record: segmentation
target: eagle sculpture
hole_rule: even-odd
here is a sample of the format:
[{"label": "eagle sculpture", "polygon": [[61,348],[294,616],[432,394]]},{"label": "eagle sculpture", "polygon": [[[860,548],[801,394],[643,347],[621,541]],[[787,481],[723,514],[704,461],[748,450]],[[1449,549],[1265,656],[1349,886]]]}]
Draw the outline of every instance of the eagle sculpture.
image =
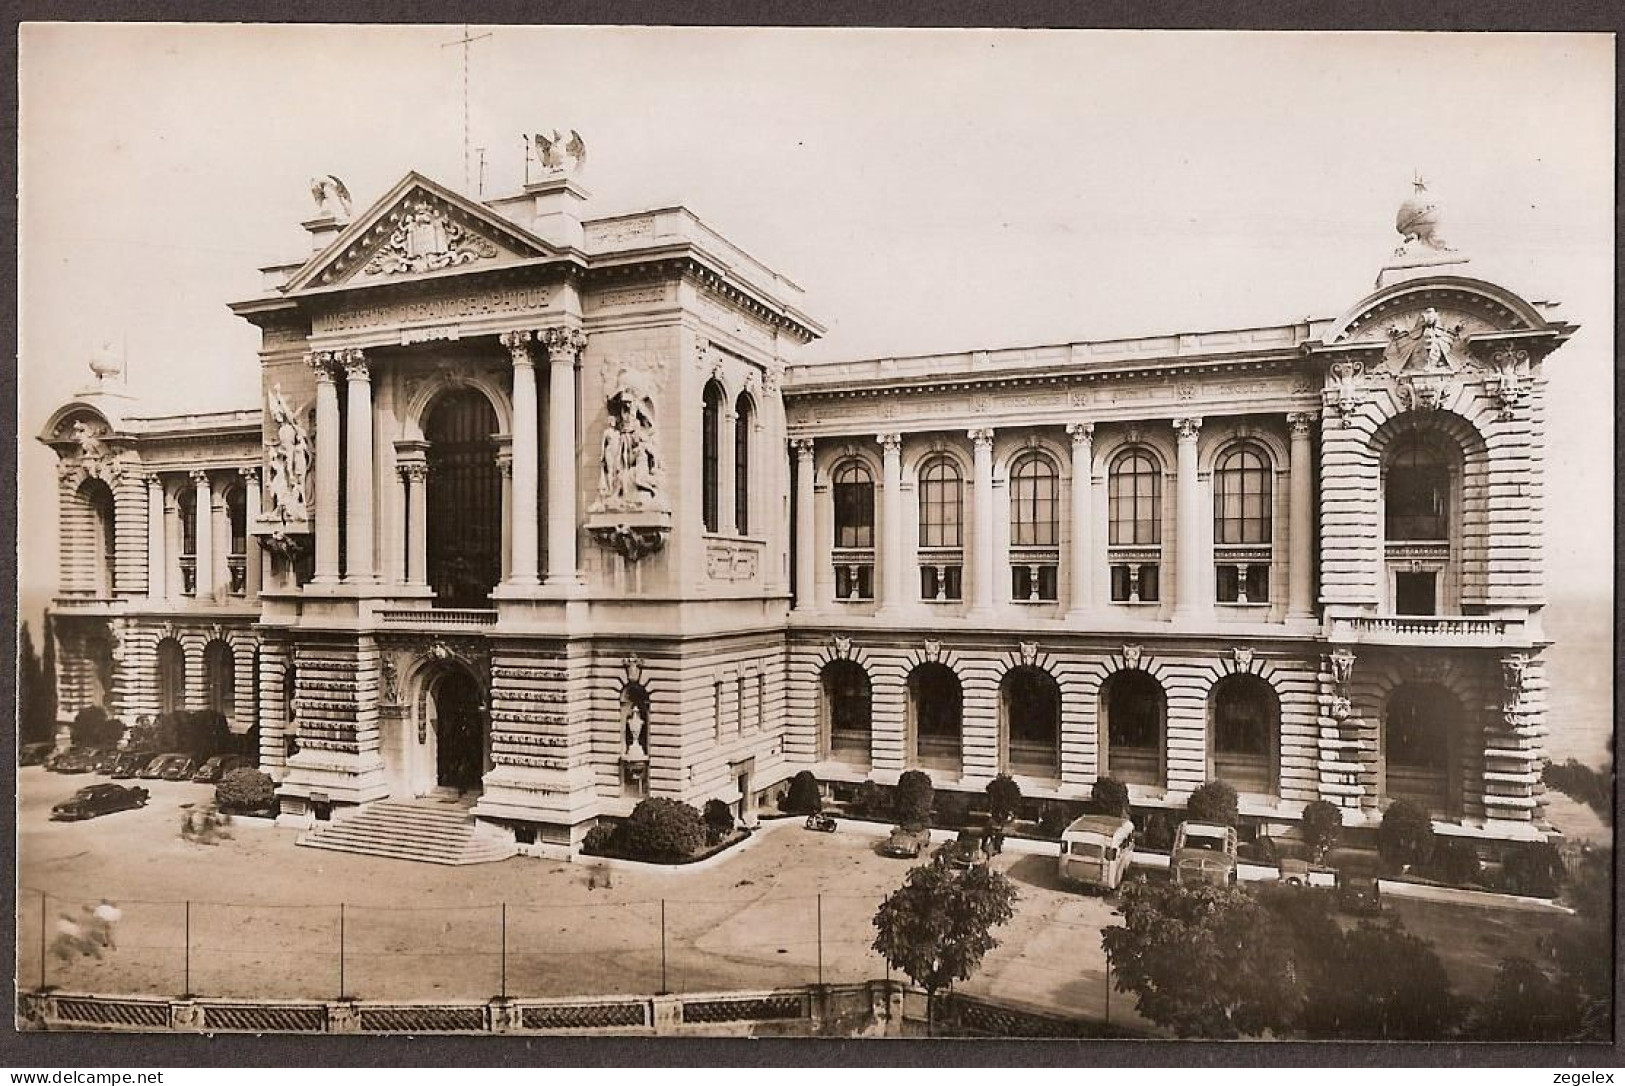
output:
[{"label": "eagle sculpture", "polygon": [[[550,136],[538,133],[532,135],[533,153],[545,171],[562,172],[567,169],[571,172],[579,172],[585,164],[586,150],[584,139],[572,128],[566,141],[555,128]],[[570,162],[567,168],[566,159]]]},{"label": "eagle sculpture", "polygon": [[340,220],[348,220],[351,213],[351,196],[346,186],[337,176],[329,174],[324,177],[312,178],[310,182],[310,191],[318,210],[318,216],[326,214]]}]

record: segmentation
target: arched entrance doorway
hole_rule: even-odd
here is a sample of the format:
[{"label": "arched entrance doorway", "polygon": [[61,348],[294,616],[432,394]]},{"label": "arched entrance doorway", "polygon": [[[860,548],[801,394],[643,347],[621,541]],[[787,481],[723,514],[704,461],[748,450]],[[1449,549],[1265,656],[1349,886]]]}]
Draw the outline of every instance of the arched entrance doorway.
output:
[{"label": "arched entrance doorway", "polygon": [[463,793],[479,791],[486,767],[487,735],[483,695],[475,679],[461,668],[447,668],[431,685],[426,708],[432,723],[435,751],[435,787]]},{"label": "arched entrance doorway", "polygon": [[426,454],[429,470],[425,497],[426,571],[437,607],[488,608],[491,591],[501,578],[501,480],[496,460],[498,449],[494,436],[501,426],[492,405],[481,391],[467,388],[449,391],[435,400],[425,419],[422,433],[430,446]]}]

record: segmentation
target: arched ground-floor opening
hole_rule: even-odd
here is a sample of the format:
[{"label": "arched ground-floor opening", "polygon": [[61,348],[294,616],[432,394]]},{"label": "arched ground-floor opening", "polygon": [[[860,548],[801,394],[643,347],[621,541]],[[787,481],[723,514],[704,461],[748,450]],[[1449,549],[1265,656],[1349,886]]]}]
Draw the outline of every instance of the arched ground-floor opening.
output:
[{"label": "arched ground-floor opening", "polygon": [[484,776],[490,767],[490,739],[486,696],[476,678],[462,667],[444,666],[426,676],[417,704],[416,755],[410,782],[412,794],[451,792],[463,795],[479,794]]},{"label": "arched ground-floor opening", "polygon": [[821,705],[823,716],[823,753],[826,758],[861,765],[867,765],[871,759],[872,692],[870,680],[863,666],[851,660],[832,660],[823,668],[820,681]]},{"label": "arched ground-floor opening", "polygon": [[956,773],[961,769],[962,691],[958,675],[941,663],[920,663],[910,674],[907,681],[910,730],[913,742],[913,764],[929,769],[949,770]]},{"label": "arched ground-floor opening", "polygon": [[1166,694],[1157,679],[1144,671],[1126,670],[1113,675],[1103,684],[1100,696],[1099,713],[1107,774],[1124,783],[1166,788]]},{"label": "arched ground-floor opening", "polygon": [[1281,716],[1279,699],[1270,684],[1256,675],[1239,673],[1224,677],[1215,684],[1209,698],[1209,779],[1228,783],[1240,792],[1272,795],[1278,793],[1278,753]]},{"label": "arched ground-floor opening", "polygon": [[1000,703],[1002,719],[1001,771],[1041,778],[1058,778],[1060,774],[1060,738],[1061,696],[1058,684],[1048,672],[1033,666],[1020,666],[1010,670],[1000,683]]},{"label": "arched ground-floor opening", "polygon": [[1386,800],[1407,800],[1430,812],[1434,817],[1448,819],[1461,815],[1462,801],[1460,749],[1464,714],[1457,696],[1441,684],[1423,682],[1406,682],[1393,689],[1385,706],[1382,731],[1383,791]]}]

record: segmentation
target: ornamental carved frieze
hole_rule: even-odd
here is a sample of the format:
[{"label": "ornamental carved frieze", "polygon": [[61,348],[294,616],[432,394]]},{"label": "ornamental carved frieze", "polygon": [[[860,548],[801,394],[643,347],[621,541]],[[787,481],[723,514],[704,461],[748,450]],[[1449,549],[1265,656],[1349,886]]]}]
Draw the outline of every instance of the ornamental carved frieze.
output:
[{"label": "ornamental carved frieze", "polygon": [[1490,355],[1489,373],[1486,377],[1486,389],[1498,407],[1501,419],[1510,420],[1516,416],[1516,409],[1525,397],[1533,366],[1529,351],[1508,343],[1500,343]]},{"label": "ornamental carved frieze", "polygon": [[707,574],[710,580],[733,581],[747,581],[756,579],[759,563],[759,555],[756,548],[730,545],[714,545],[708,547],[706,556]]},{"label": "ornamental carved frieze", "polygon": [[1333,363],[1328,370],[1326,388],[1322,391],[1323,405],[1328,416],[1339,420],[1340,425],[1347,426],[1350,420],[1370,399],[1360,380],[1365,374],[1365,362],[1355,359],[1348,359]]},{"label": "ornamental carved frieze", "polygon": [[489,241],[469,231],[451,219],[444,210],[425,200],[418,200],[405,207],[390,238],[365,266],[363,273],[370,276],[429,272],[497,256],[497,248]]},{"label": "ornamental carved frieze", "polygon": [[92,477],[111,485],[116,484],[124,474],[125,465],[105,442],[109,432],[107,425],[96,418],[78,417],[64,422],[55,439],[67,443],[70,452],[58,463],[59,478],[75,488]]}]

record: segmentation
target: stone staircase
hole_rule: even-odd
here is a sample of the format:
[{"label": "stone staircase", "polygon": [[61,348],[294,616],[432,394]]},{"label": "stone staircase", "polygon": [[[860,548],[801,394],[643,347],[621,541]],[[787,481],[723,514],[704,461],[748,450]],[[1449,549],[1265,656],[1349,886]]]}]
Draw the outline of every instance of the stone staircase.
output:
[{"label": "stone staircase", "polygon": [[322,824],[298,837],[298,845],[387,858],[454,865],[500,861],[516,854],[513,842],[476,835],[476,824],[464,805],[455,801],[424,798],[405,800],[381,800],[366,805],[343,820]]}]

